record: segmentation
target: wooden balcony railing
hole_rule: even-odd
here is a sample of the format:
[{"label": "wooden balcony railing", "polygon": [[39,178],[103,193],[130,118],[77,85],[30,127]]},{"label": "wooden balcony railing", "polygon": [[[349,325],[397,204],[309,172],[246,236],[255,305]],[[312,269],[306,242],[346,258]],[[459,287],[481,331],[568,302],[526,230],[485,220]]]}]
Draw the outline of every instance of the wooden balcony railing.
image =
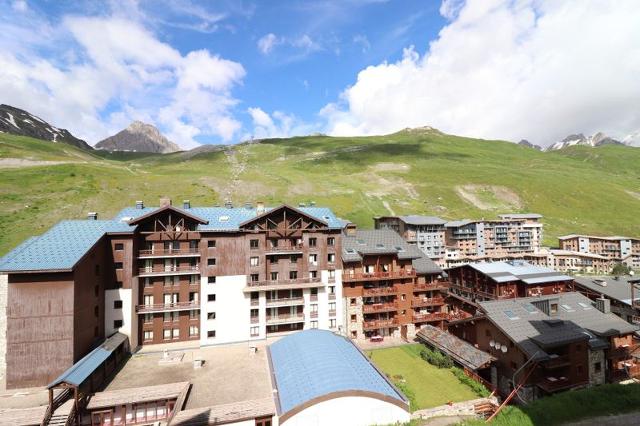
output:
[{"label": "wooden balcony railing", "polygon": [[573,382],[565,377],[556,378],[554,377],[547,377],[536,384],[545,391],[550,393],[558,391],[587,385],[589,382],[587,381]]},{"label": "wooden balcony railing", "polygon": [[368,273],[344,273],[342,277],[342,282],[361,281],[365,281],[387,279],[412,278],[416,276],[415,270],[411,269],[412,270],[403,270],[391,271],[383,272],[383,271]]},{"label": "wooden balcony railing", "polygon": [[248,287],[257,287],[286,285],[288,286],[297,284],[301,284],[320,283],[322,279],[315,277],[317,278],[307,278],[287,279],[273,280],[253,281],[249,281],[247,284]]},{"label": "wooden balcony railing", "polygon": [[363,313],[373,313],[384,312],[395,311],[399,308],[397,302],[388,302],[384,303],[379,303],[367,304],[363,305]]},{"label": "wooden balcony railing", "polygon": [[304,304],[304,297],[292,297],[289,298],[266,299],[266,304],[268,307],[277,306],[284,306],[297,305]]},{"label": "wooden balcony railing", "polygon": [[265,250],[266,254],[278,253],[297,252],[301,251],[303,247],[303,245],[301,244],[298,244],[294,245],[281,245],[273,247],[267,247]]},{"label": "wooden balcony railing", "polygon": [[199,301],[195,301],[179,302],[160,304],[136,305],[136,313],[149,313],[160,312],[175,311],[186,310],[199,309],[200,306]]},{"label": "wooden balcony railing", "polygon": [[448,313],[448,320],[451,321],[461,320],[465,319],[470,318],[474,315],[465,311],[459,310],[457,311],[453,311]]},{"label": "wooden balcony railing", "polygon": [[435,313],[414,313],[412,318],[414,322],[421,322],[440,321],[449,319],[448,313],[439,312]]},{"label": "wooden balcony railing", "polygon": [[398,326],[399,324],[398,320],[394,318],[388,319],[369,321],[365,321],[363,324],[363,329],[367,330],[383,328],[388,327]]},{"label": "wooden balcony railing", "polygon": [[543,366],[548,369],[555,369],[565,367],[571,365],[571,361],[570,360],[569,355],[560,355],[545,362]]},{"label": "wooden balcony railing", "polygon": [[640,377],[640,364],[632,363],[628,363],[631,365],[626,365],[622,368],[610,370],[609,375],[611,381],[617,381],[626,380],[632,378],[636,378]]},{"label": "wooden balcony railing", "polygon": [[412,299],[411,304],[412,307],[416,307],[435,306],[444,305],[446,300],[442,297],[433,297],[431,298],[416,298]]},{"label": "wooden balcony railing", "polygon": [[142,258],[145,257],[160,257],[183,256],[200,256],[200,251],[196,248],[189,248],[187,249],[145,249],[139,250],[138,257]]},{"label": "wooden balcony railing", "polygon": [[631,358],[632,354],[636,354],[640,355],[640,351],[638,351],[640,344],[636,343],[630,345],[611,348],[608,353],[609,357],[626,358]]},{"label": "wooden balcony railing", "polygon": [[415,284],[413,290],[415,292],[422,291],[445,290],[449,288],[449,282],[435,282],[431,283]]},{"label": "wooden balcony railing", "polygon": [[398,293],[398,289],[394,287],[375,287],[373,288],[364,288],[363,291],[363,295],[366,297],[370,296],[385,295],[393,295]]},{"label": "wooden balcony railing", "polygon": [[268,324],[278,324],[287,323],[304,322],[304,313],[298,313],[294,314],[278,315],[274,316],[268,315],[266,319]]},{"label": "wooden balcony railing", "polygon": [[159,265],[159,266],[140,268],[137,274],[142,277],[145,276],[153,276],[170,275],[179,274],[200,273],[200,265],[173,266]]}]

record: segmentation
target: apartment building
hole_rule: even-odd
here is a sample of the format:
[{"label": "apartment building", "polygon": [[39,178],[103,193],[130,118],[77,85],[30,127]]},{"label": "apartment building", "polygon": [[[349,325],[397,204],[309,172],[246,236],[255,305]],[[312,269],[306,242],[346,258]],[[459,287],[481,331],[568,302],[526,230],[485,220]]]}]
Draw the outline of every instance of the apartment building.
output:
[{"label": "apartment building", "polygon": [[576,274],[609,274],[612,270],[615,263],[612,259],[598,254],[586,253],[582,252],[557,249],[551,249],[547,251],[546,264],[549,267],[560,272]]},{"label": "apartment building", "polygon": [[414,245],[407,244],[397,233],[389,229],[373,230],[350,230],[342,239],[342,259],[343,269],[342,278],[345,309],[345,324],[347,335],[353,339],[359,340],[389,336],[411,338],[425,323],[443,327],[445,322],[450,316],[446,307],[445,299],[448,283],[443,276],[443,271],[428,258]]},{"label": "apartment building", "polygon": [[581,235],[574,234],[559,237],[559,249],[575,252],[593,254],[602,256],[610,260],[615,263],[623,263],[634,269],[640,269],[640,239],[621,236],[603,236]]},{"label": "apartment building", "polygon": [[476,313],[478,304],[483,301],[549,295],[553,295],[573,290],[574,279],[548,268],[533,265],[520,259],[506,262],[484,262],[469,264],[452,268],[447,270],[450,282],[450,289],[449,294],[457,301],[452,303],[471,313]]},{"label": "apartment building", "polygon": [[375,229],[392,229],[401,235],[408,243],[416,245],[429,257],[442,267],[452,267],[472,262],[520,259],[526,256],[533,256],[544,260],[546,256],[540,253],[543,225],[539,220],[543,217],[538,214],[502,214],[495,220],[461,220],[448,222],[436,217],[414,215],[408,216],[387,216],[374,218]]},{"label": "apartment building", "polygon": [[497,371],[492,380],[504,397],[518,384],[524,383],[518,395],[529,401],[538,397],[561,391],[637,377],[640,373],[640,366],[634,357],[639,342],[632,336],[640,327],[628,323],[609,312],[605,304],[595,303],[579,293],[570,292],[554,295],[479,302],[479,316],[472,321],[454,323],[450,325],[449,331],[463,338],[494,357]]},{"label": "apartment building", "polygon": [[87,220],[63,221],[42,235],[28,240],[0,260],[0,300],[7,304],[0,307],[0,324],[6,323],[6,333],[0,333],[0,362],[8,387],[39,386],[51,381],[108,336],[118,331],[128,336],[132,346],[197,340],[201,345],[217,344],[262,339],[296,330],[319,328],[339,331],[342,327],[341,235],[344,223],[327,208],[281,206],[267,209],[259,202],[257,206],[193,207],[186,200],[180,209],[164,198],[158,207],[145,207],[142,202],[121,211],[111,220],[97,220],[97,214],[90,214]]},{"label": "apartment building", "polygon": [[631,276],[622,277],[590,276],[576,277],[575,282],[575,289],[586,296],[593,300],[602,299],[608,299],[610,311],[630,323],[640,325],[640,278]]}]

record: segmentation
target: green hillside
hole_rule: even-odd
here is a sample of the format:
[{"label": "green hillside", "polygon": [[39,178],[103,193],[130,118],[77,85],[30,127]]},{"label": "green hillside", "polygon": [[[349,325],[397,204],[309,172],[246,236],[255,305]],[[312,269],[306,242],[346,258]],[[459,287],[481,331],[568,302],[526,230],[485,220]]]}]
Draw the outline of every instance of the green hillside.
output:
[{"label": "green hillside", "polygon": [[265,141],[197,155],[182,153],[163,155],[89,153],[65,145],[0,134],[0,254],[4,254],[28,236],[41,233],[61,218],[84,218],[87,211],[98,211],[101,218],[108,218],[124,206],[143,198],[148,205],[157,205],[159,197],[168,196],[178,203],[188,198],[196,205],[218,204],[230,197],[235,204],[263,200],[270,204],[285,202],[294,204],[311,201],[332,207],[339,216],[352,220],[362,227],[371,227],[373,215],[414,213],[436,215],[446,218],[492,218],[503,212],[538,212],[545,216],[546,244],[554,244],[558,235],[573,232],[640,235],[640,149],[620,146],[605,146],[597,148],[575,147],[568,150],[545,153],[506,142],[470,139],[442,134],[436,131],[412,130],[385,136],[340,138],[318,136]]}]

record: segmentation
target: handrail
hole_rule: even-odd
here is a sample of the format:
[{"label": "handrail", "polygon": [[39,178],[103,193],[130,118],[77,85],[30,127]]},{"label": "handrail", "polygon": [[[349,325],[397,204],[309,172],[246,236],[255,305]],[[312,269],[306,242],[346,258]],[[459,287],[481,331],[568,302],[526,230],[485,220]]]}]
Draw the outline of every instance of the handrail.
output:
[{"label": "handrail", "polygon": [[195,301],[179,302],[163,303],[142,305],[136,305],[136,312],[143,313],[147,311],[168,311],[176,309],[187,308],[199,308],[199,301]]},{"label": "handrail", "polygon": [[179,255],[200,254],[199,249],[195,248],[189,248],[187,249],[143,249],[139,250],[138,256],[162,256]]},{"label": "handrail", "polygon": [[272,280],[252,281],[248,281],[247,286],[250,287],[256,287],[272,285],[276,286],[279,285],[304,284],[315,283],[320,283],[321,279],[318,277],[314,278],[306,278],[286,279]]},{"label": "handrail", "polygon": [[155,267],[147,268],[139,268],[138,275],[162,273],[173,272],[199,272],[201,266],[197,265],[176,266],[172,265],[169,266],[163,265]]},{"label": "handrail", "polygon": [[345,281],[368,280],[371,279],[379,279],[408,278],[412,278],[416,276],[416,273],[414,269],[408,270],[404,270],[390,271],[385,272],[381,271],[369,273],[343,273],[342,280]]}]

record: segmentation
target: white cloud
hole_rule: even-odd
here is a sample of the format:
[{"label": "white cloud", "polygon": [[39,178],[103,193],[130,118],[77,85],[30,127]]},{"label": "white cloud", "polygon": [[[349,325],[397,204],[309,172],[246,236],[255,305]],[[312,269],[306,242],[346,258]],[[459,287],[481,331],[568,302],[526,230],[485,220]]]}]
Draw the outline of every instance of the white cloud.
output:
[{"label": "white cloud", "polygon": [[265,35],[259,39],[257,44],[259,49],[261,53],[266,55],[270,53],[275,46],[277,44],[280,42],[278,37],[274,33],[270,33]]},{"label": "white cloud", "polygon": [[402,59],[392,63],[384,63],[361,70],[354,84],[343,91],[339,102],[325,106],[320,113],[328,120],[328,130],[331,134],[354,135],[387,133],[406,127],[430,125],[449,133],[486,138],[498,138],[516,141],[524,137],[536,143],[548,144],[574,132],[593,133],[600,130],[619,138],[640,128],[640,110],[636,107],[640,94],[640,10],[636,0],[619,0],[614,7],[606,1],[510,0],[443,1],[441,13],[450,20],[423,55],[412,47],[405,49]]},{"label": "white cloud", "polygon": [[271,115],[264,111],[258,107],[250,107],[247,111],[251,117],[253,126],[253,133],[245,135],[244,139],[247,140],[252,138],[256,139],[275,138],[298,136],[307,135],[311,134],[318,125],[313,125],[303,122],[293,115],[278,111],[274,111]]},{"label": "white cloud", "polygon": [[20,12],[26,12],[29,8],[26,0],[14,0],[12,4],[12,8],[17,11]]},{"label": "white cloud", "polygon": [[362,50],[363,54],[364,53],[370,50],[371,46],[371,45],[368,39],[365,35],[359,34],[353,37],[353,43],[360,46]]},{"label": "white cloud", "polygon": [[[69,128],[77,135],[93,143],[119,130],[131,120],[140,119],[159,125],[169,138],[186,148],[197,145],[195,137],[199,135],[217,136],[224,141],[230,141],[242,125],[233,116],[233,108],[237,102],[230,91],[241,82],[246,72],[241,64],[221,58],[205,50],[192,51],[184,55],[158,38],[139,23],[115,17],[91,17],[69,16],[53,29],[44,24],[47,33],[57,35],[50,45],[45,46],[49,51],[46,57],[42,56],[40,44],[20,43],[20,54],[14,54],[12,49],[5,49],[0,55],[0,98],[6,103],[29,110],[58,126]],[[57,45],[63,45],[65,50],[58,56]],[[3,22],[0,29],[11,29],[11,25]]]}]

